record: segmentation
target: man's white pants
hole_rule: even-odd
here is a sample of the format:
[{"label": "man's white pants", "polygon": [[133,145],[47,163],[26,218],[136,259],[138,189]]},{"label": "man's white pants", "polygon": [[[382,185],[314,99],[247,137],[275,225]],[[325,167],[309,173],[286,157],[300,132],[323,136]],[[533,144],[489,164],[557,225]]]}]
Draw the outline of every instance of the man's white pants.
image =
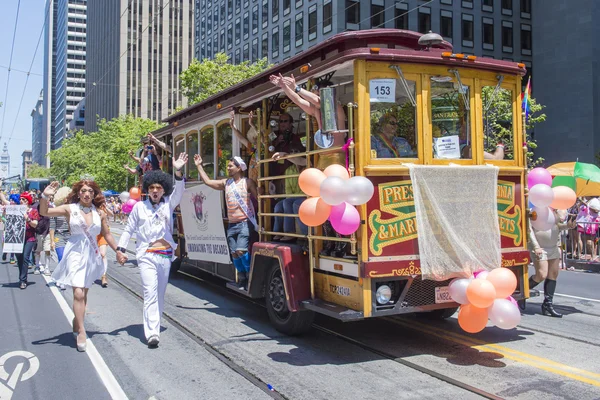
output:
[{"label": "man's white pants", "polygon": [[144,297],[143,315],[144,325],[144,331],[146,339],[154,335],[160,336],[160,322],[163,310],[164,298],[168,281],[171,264],[171,259],[162,257],[153,253],[145,253],[138,261],[138,266],[140,270]]}]

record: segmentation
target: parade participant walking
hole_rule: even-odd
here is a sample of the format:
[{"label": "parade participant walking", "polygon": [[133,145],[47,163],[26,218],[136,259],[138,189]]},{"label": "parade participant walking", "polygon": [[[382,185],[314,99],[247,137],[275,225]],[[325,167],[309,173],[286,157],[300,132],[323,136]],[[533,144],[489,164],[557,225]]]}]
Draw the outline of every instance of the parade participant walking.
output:
[{"label": "parade participant walking", "polygon": [[542,314],[554,317],[561,318],[562,314],[558,313],[553,307],[553,299],[556,287],[556,282],[559,272],[560,258],[560,230],[573,229],[576,225],[575,221],[571,221],[567,223],[560,222],[560,217],[554,209],[556,223],[551,229],[543,231],[535,229],[530,223],[529,248],[532,253],[536,274],[529,278],[529,287],[532,289],[544,280],[544,300],[542,306]]},{"label": "parade participant walking", "polygon": [[247,168],[245,162],[238,156],[232,158],[229,162],[227,167],[229,178],[218,180],[210,179],[202,167],[202,159],[200,155],[194,155],[194,161],[201,178],[207,186],[217,190],[225,191],[227,206],[228,222],[227,240],[232,256],[232,261],[238,273],[240,290],[245,290],[248,281],[250,269],[250,239],[252,231],[257,227],[254,210],[250,198],[250,194],[258,198],[256,184],[250,179],[244,177],[243,173]]},{"label": "parade participant walking", "polygon": [[96,238],[101,232],[111,248],[116,251],[116,243],[108,227],[107,214],[100,210],[104,205],[105,199],[98,184],[92,180],[86,179],[74,184],[64,206],[48,208],[48,198],[54,196],[59,186],[59,182],[53,182],[45,189],[40,202],[40,213],[44,216],[51,217],[66,217],[69,224],[71,235],[65,248],[62,259],[53,272],[52,279],[59,287],[70,286],[73,290],[73,310],[75,316],[73,322],[73,332],[76,338],[78,351],[86,351],[86,342],[87,338],[84,326],[84,320],[88,291],[92,284],[105,272]]},{"label": "parade participant walking", "polygon": [[126,249],[132,234],[136,232],[136,257],[141,276],[144,299],[143,314],[144,332],[149,348],[158,346],[160,339],[160,323],[171,264],[177,245],[172,236],[172,219],[173,211],[180,203],[185,187],[181,170],[186,164],[188,159],[187,154],[182,153],[177,160],[173,158],[173,166],[175,170],[175,184],[173,189],[173,177],[159,170],[149,171],[144,175],[143,186],[148,195],[148,199],[135,204],[129,216],[127,223],[121,236],[117,250],[117,259],[121,264],[127,260]]}]

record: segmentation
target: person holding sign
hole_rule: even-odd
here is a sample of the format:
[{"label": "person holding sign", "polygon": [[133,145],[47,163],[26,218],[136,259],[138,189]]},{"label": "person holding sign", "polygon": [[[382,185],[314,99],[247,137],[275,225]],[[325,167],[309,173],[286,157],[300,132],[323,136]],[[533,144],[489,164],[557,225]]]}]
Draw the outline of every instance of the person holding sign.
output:
[{"label": "person holding sign", "polygon": [[171,265],[177,245],[172,235],[173,213],[181,201],[185,188],[181,169],[186,165],[188,158],[187,154],[181,153],[178,159],[173,158],[173,167],[175,171],[175,186],[171,175],[159,170],[149,171],[145,173],[143,181],[143,191],[148,192],[147,200],[137,202],[132,209],[117,248],[117,261],[122,264],[127,260],[126,249],[132,234],[136,232],[136,257],[141,276],[144,298],[143,314],[144,332],[149,348],[158,346],[160,339],[160,324]]},{"label": "person holding sign", "polygon": [[410,144],[405,138],[397,136],[398,122],[396,116],[392,113],[388,112],[379,119],[379,132],[372,132],[371,141],[371,150],[376,152],[378,158],[391,158],[412,157],[416,156]]},{"label": "person holding sign", "polygon": [[[31,257],[36,244],[36,228],[39,222],[40,216],[37,210],[32,208],[33,198],[29,193],[25,192],[20,195],[20,205],[26,207],[23,213],[23,215],[25,226],[25,236],[21,253],[16,253],[17,264],[19,268],[19,285],[20,289],[26,289],[28,282],[27,277],[28,271],[28,267],[34,265]],[[2,193],[0,199],[3,205],[10,205]],[[19,218],[22,224],[23,220]]]},{"label": "person holding sign", "polygon": [[84,320],[88,291],[95,281],[100,278],[104,271],[104,267],[96,238],[98,234],[102,233],[110,247],[116,251],[116,243],[109,229],[107,216],[101,209],[105,203],[105,199],[100,188],[97,183],[90,179],[84,179],[74,184],[65,204],[57,207],[49,208],[49,198],[55,195],[59,186],[59,182],[52,182],[43,192],[39,207],[40,214],[47,217],[65,217],[68,222],[71,234],[64,251],[63,257],[52,274],[52,280],[60,287],[71,286],[73,291],[73,311],[75,316],[73,322],[73,333],[77,342],[77,351],[86,352],[86,332],[84,326]]},{"label": "person holding sign", "polygon": [[246,290],[250,269],[250,239],[252,231],[258,228],[253,205],[250,200],[250,195],[258,197],[256,184],[250,179],[244,177],[243,173],[247,168],[245,162],[238,156],[233,157],[228,163],[227,168],[229,179],[214,180],[209,178],[202,166],[202,159],[200,155],[194,155],[194,161],[201,178],[208,187],[216,190],[225,191],[227,206],[228,222],[227,239],[234,266],[238,273],[240,290]]}]

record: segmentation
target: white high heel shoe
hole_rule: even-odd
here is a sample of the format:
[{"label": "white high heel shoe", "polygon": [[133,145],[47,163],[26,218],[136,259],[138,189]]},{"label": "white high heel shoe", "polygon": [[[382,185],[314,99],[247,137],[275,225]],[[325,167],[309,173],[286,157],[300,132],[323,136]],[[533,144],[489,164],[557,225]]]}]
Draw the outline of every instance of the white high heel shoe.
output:
[{"label": "white high heel shoe", "polygon": [[77,350],[80,352],[86,352],[87,344],[87,339],[86,342],[80,343],[78,341],[77,346]]}]

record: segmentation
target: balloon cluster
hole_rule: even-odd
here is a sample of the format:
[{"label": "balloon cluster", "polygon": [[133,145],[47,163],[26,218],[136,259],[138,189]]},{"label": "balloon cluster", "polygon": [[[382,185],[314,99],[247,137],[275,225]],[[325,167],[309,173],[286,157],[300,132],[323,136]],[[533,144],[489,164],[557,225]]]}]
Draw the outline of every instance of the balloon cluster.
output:
[{"label": "balloon cluster", "polygon": [[529,201],[533,206],[533,210],[537,215],[534,221],[532,218],[531,224],[535,229],[544,231],[552,228],[556,222],[554,212],[550,209],[559,209],[561,210],[568,209],[575,204],[577,197],[576,193],[571,187],[559,185],[553,185],[553,180],[551,175],[546,169],[537,167],[532,170],[528,173],[527,179],[529,190]]},{"label": "balloon cluster", "polygon": [[513,272],[505,268],[498,268],[490,271],[477,271],[472,278],[455,279],[449,283],[449,294],[454,301],[461,304],[458,316],[458,323],[463,330],[470,333],[477,333],[485,328],[489,319],[493,324],[502,329],[511,329],[516,327],[522,318],[516,301],[511,295],[517,287],[517,279]]},{"label": "balloon cluster", "polygon": [[123,204],[121,209],[123,213],[128,214],[132,211],[133,207],[141,198],[141,194],[140,189],[136,187],[132,187],[129,192],[124,192],[120,193],[119,197]]},{"label": "balloon cluster", "polygon": [[350,177],[345,167],[337,164],[332,164],[323,171],[315,168],[308,168],[301,173],[298,181],[300,189],[307,195],[311,196],[302,203],[299,210],[299,218],[305,225],[313,227],[322,225],[328,218],[333,228],[340,234],[347,235],[356,232],[360,225],[360,216],[358,211],[354,206],[364,204],[372,198],[374,191],[374,186],[370,180],[361,176]]}]

